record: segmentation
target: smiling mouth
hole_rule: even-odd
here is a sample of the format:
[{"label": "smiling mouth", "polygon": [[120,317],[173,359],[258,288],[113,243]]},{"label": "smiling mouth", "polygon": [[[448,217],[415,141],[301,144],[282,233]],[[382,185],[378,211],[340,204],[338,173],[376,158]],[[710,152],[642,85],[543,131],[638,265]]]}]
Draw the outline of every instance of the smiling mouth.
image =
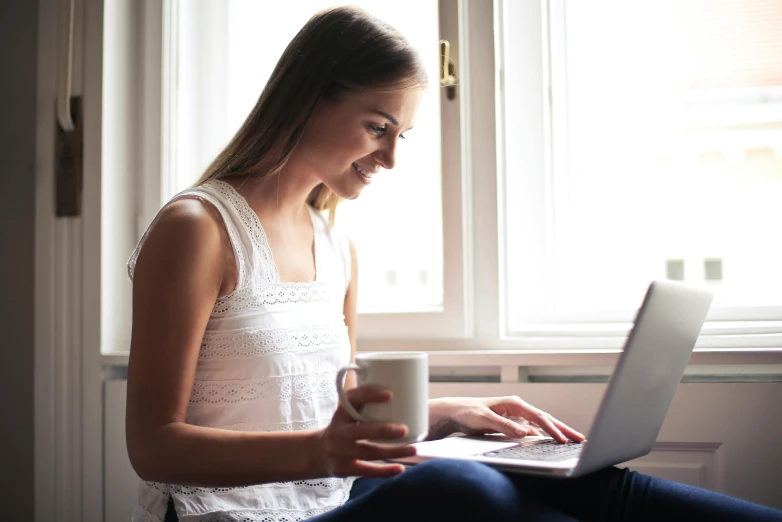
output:
[{"label": "smiling mouth", "polygon": [[360,166],[354,162],[352,166],[356,172],[359,176],[359,177],[364,183],[368,184],[372,181],[372,177],[377,173],[375,172],[370,172]]}]

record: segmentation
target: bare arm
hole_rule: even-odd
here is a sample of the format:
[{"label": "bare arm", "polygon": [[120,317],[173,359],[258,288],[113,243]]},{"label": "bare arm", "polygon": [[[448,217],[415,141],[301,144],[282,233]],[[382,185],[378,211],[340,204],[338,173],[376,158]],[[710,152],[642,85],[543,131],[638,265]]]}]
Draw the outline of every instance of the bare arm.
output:
[{"label": "bare arm", "polygon": [[169,205],[151,231],[138,259],[133,286],[133,324],[129,365],[126,425],[127,445],[131,463],[141,479],[186,485],[215,486],[226,487],[327,476],[317,431],[303,431],[288,433],[247,433],[195,426],[185,423],[185,415],[192,388],[202,336],[216,298],[223,292],[226,252],[231,252],[227,236],[215,208],[194,200],[180,200]]},{"label": "bare arm", "polygon": [[[347,325],[351,348],[350,363],[355,363],[357,340],[357,278],[358,272],[357,261],[357,257],[354,244],[350,241],[351,267],[351,278],[345,298],[344,309],[345,324]],[[348,372],[345,381],[345,390],[353,388],[357,385],[355,372]]]}]

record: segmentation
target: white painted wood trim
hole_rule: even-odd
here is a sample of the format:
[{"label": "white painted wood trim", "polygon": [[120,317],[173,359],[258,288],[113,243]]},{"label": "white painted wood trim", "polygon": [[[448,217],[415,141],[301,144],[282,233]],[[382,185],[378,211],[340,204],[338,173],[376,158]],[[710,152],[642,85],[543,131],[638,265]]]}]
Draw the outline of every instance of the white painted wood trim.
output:
[{"label": "white painted wood trim", "polygon": [[[472,68],[471,55],[475,54],[475,39],[470,37],[476,23],[486,23],[472,17],[474,12],[487,5],[491,11],[491,4],[478,3],[465,0],[440,0],[440,37],[450,40],[450,55],[456,64],[457,84],[457,100],[447,100],[443,91],[441,97],[442,177],[443,245],[443,278],[444,292],[442,309],[425,312],[385,313],[360,313],[359,318],[360,327],[358,335],[360,343],[374,339],[395,339],[413,337],[422,339],[443,338],[468,338],[472,336],[475,320],[473,309],[473,216],[471,195],[474,144],[478,134],[474,131],[475,115],[474,97],[470,94],[477,78]],[[429,89],[442,89],[433,77]],[[490,30],[482,33],[488,35]]]},{"label": "white painted wood trim", "polygon": [[492,2],[466,2],[467,17],[469,28],[465,37],[469,46],[470,85],[466,97],[471,115],[464,128],[469,129],[469,141],[462,145],[470,151],[469,160],[470,175],[467,195],[472,203],[469,215],[472,241],[468,246],[473,252],[471,271],[473,308],[475,328],[474,340],[494,340],[498,338],[500,330],[499,288],[500,284],[498,252],[499,248],[498,223],[498,192],[495,105],[496,83],[494,21],[494,7]]},{"label": "white painted wood trim", "polygon": [[[542,350],[454,350],[428,343],[396,343],[390,340],[386,343],[372,345],[370,350],[366,349],[366,343],[362,344],[362,352],[372,351],[417,350],[428,352],[430,366],[481,367],[479,366],[556,367],[564,366],[575,367],[615,366],[620,354],[620,351],[576,350],[568,352],[553,352]],[[782,365],[782,350],[760,350],[725,351],[721,350],[705,350],[693,352],[689,365],[712,365],[717,366],[746,365]],[[128,353],[120,353],[103,356],[102,363],[105,368],[127,366]]]},{"label": "white painted wood trim", "polygon": [[508,227],[507,220],[507,198],[503,195],[507,193],[505,145],[505,116],[506,111],[505,94],[505,75],[504,71],[505,55],[505,37],[506,29],[505,0],[493,0],[493,6],[494,18],[493,22],[494,36],[494,70],[495,86],[494,90],[495,104],[494,110],[495,128],[495,161],[496,189],[498,197],[496,197],[497,231],[496,268],[497,292],[496,299],[497,311],[496,316],[498,337],[502,339],[502,334],[508,321],[507,292],[507,249],[506,240]]},{"label": "white painted wood trim", "polygon": [[701,442],[656,442],[650,454],[625,463],[620,467],[625,467],[638,472],[700,487],[725,494],[725,478],[724,451],[721,443]]},{"label": "white painted wood trim", "polygon": [[[35,520],[51,522],[89,520],[84,504],[85,455],[82,437],[90,413],[83,410],[82,396],[84,388],[82,352],[84,329],[82,301],[83,295],[83,218],[56,218],[54,208],[54,151],[55,119],[53,103],[55,87],[57,19],[58,5],[54,0],[42,0],[39,4],[38,78],[36,184],[35,367]],[[92,96],[92,87],[85,89],[84,62],[90,59],[83,33],[86,15],[93,15],[94,7],[77,0],[74,5],[72,95],[83,97],[83,115],[88,115],[92,109],[85,92]],[[101,434],[101,418],[96,418],[92,426],[96,433]],[[96,351],[95,376],[100,379],[100,358]],[[85,122],[88,130],[92,122]]]},{"label": "white painted wood trim", "polygon": [[101,393],[102,363],[100,351],[100,173],[103,0],[84,0],[75,2],[74,18],[73,96],[82,96],[84,153],[83,157],[84,183],[82,217],[56,218],[54,212],[54,93],[55,47],[57,3],[53,0],[42,0],[39,4],[39,38],[36,183],[36,241],[35,440],[35,520],[41,522],[102,521],[102,436]]},{"label": "white painted wood trim", "polygon": [[[143,234],[164,202],[164,195],[176,193],[176,186],[174,175],[178,152],[176,146],[178,100],[176,95],[177,83],[179,25],[178,0],[162,0],[162,13],[152,9],[148,9],[149,22],[160,26],[160,45],[157,58],[150,57],[159,68],[160,74],[159,127],[152,132],[159,132],[160,141],[157,145],[160,161],[157,169],[146,173],[146,189],[140,197],[140,204],[139,225],[137,229],[137,240]],[[153,120],[149,109],[145,107],[145,114],[150,115],[143,131],[150,132]],[[154,20],[159,15],[162,19]],[[150,48],[150,55],[154,54]]]},{"label": "white painted wood trim", "polygon": [[53,177],[55,116],[52,102],[55,98],[56,42],[56,6],[53,0],[38,0],[38,43],[36,132],[35,285],[35,339],[34,388],[35,419],[34,436],[35,522],[49,522],[57,520],[56,444],[57,434],[55,397],[57,393],[55,378],[55,331],[54,327],[55,305],[54,271],[55,259],[54,181]]},{"label": "white painted wood trim", "polygon": [[[548,80],[545,43],[547,39],[543,22],[547,2],[521,2],[498,0],[498,26],[500,30],[497,40],[499,75],[502,79],[496,126],[500,128],[497,150],[502,203],[499,254],[502,323],[499,338],[504,339],[511,310],[523,305],[506,288],[523,286],[530,295],[548,296],[545,289],[552,276],[546,257],[552,255],[548,251],[544,225],[551,219],[546,213],[546,202],[550,194],[546,174],[550,169],[548,108],[550,100],[547,91]],[[541,254],[537,256],[515,256],[511,246],[522,241],[525,247]],[[520,170],[530,174],[522,177],[508,174]],[[549,304],[543,298],[539,306],[545,307]],[[508,241],[511,227],[514,241]],[[513,85],[513,92],[508,94],[508,85]],[[507,142],[510,137],[514,139],[513,143]]]},{"label": "white painted wood trim", "polygon": [[104,0],[84,0],[83,51],[84,148],[83,177],[84,182],[82,220],[81,299],[81,325],[82,337],[80,345],[81,373],[81,502],[82,506],[81,521],[98,521],[103,519],[103,426],[102,403],[101,333],[102,319],[101,307],[102,259],[101,251],[102,203],[102,141]]},{"label": "white painted wood trim", "polygon": [[105,445],[104,449],[105,481],[104,493],[105,501],[105,522],[124,522],[130,520],[137,501],[137,493],[140,479],[132,468],[127,451],[125,432],[125,421],[127,386],[127,380],[106,379],[104,385]]}]

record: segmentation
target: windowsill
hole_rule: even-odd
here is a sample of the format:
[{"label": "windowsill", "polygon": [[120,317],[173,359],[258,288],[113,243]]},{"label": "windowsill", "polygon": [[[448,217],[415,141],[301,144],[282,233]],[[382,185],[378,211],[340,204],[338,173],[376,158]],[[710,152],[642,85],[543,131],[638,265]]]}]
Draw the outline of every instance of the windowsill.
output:
[{"label": "windowsill", "polygon": [[[427,345],[422,351],[426,351],[429,356],[430,366],[457,367],[483,367],[488,366],[511,367],[533,367],[550,366],[585,367],[614,366],[619,356],[619,350],[502,350],[462,350],[434,349]],[[752,349],[696,349],[689,362],[689,366],[765,365],[782,365],[782,349]],[[101,363],[103,367],[128,366],[128,352],[119,352],[111,354],[102,354]],[[366,342],[370,349],[361,351],[393,351],[393,347]],[[413,342],[393,343],[395,349],[416,350]]]}]

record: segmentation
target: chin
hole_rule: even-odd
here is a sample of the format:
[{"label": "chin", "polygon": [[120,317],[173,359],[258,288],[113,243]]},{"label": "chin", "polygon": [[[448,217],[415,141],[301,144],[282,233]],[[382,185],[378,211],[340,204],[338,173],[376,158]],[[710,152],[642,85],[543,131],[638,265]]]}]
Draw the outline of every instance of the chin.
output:
[{"label": "chin", "polygon": [[357,199],[360,195],[364,187],[334,187],[326,185],[330,190],[340,198],[344,200],[353,200]]},{"label": "chin", "polygon": [[347,192],[340,193],[334,192],[343,200],[354,200],[356,199],[360,196],[361,192],[359,189],[359,191]]}]

